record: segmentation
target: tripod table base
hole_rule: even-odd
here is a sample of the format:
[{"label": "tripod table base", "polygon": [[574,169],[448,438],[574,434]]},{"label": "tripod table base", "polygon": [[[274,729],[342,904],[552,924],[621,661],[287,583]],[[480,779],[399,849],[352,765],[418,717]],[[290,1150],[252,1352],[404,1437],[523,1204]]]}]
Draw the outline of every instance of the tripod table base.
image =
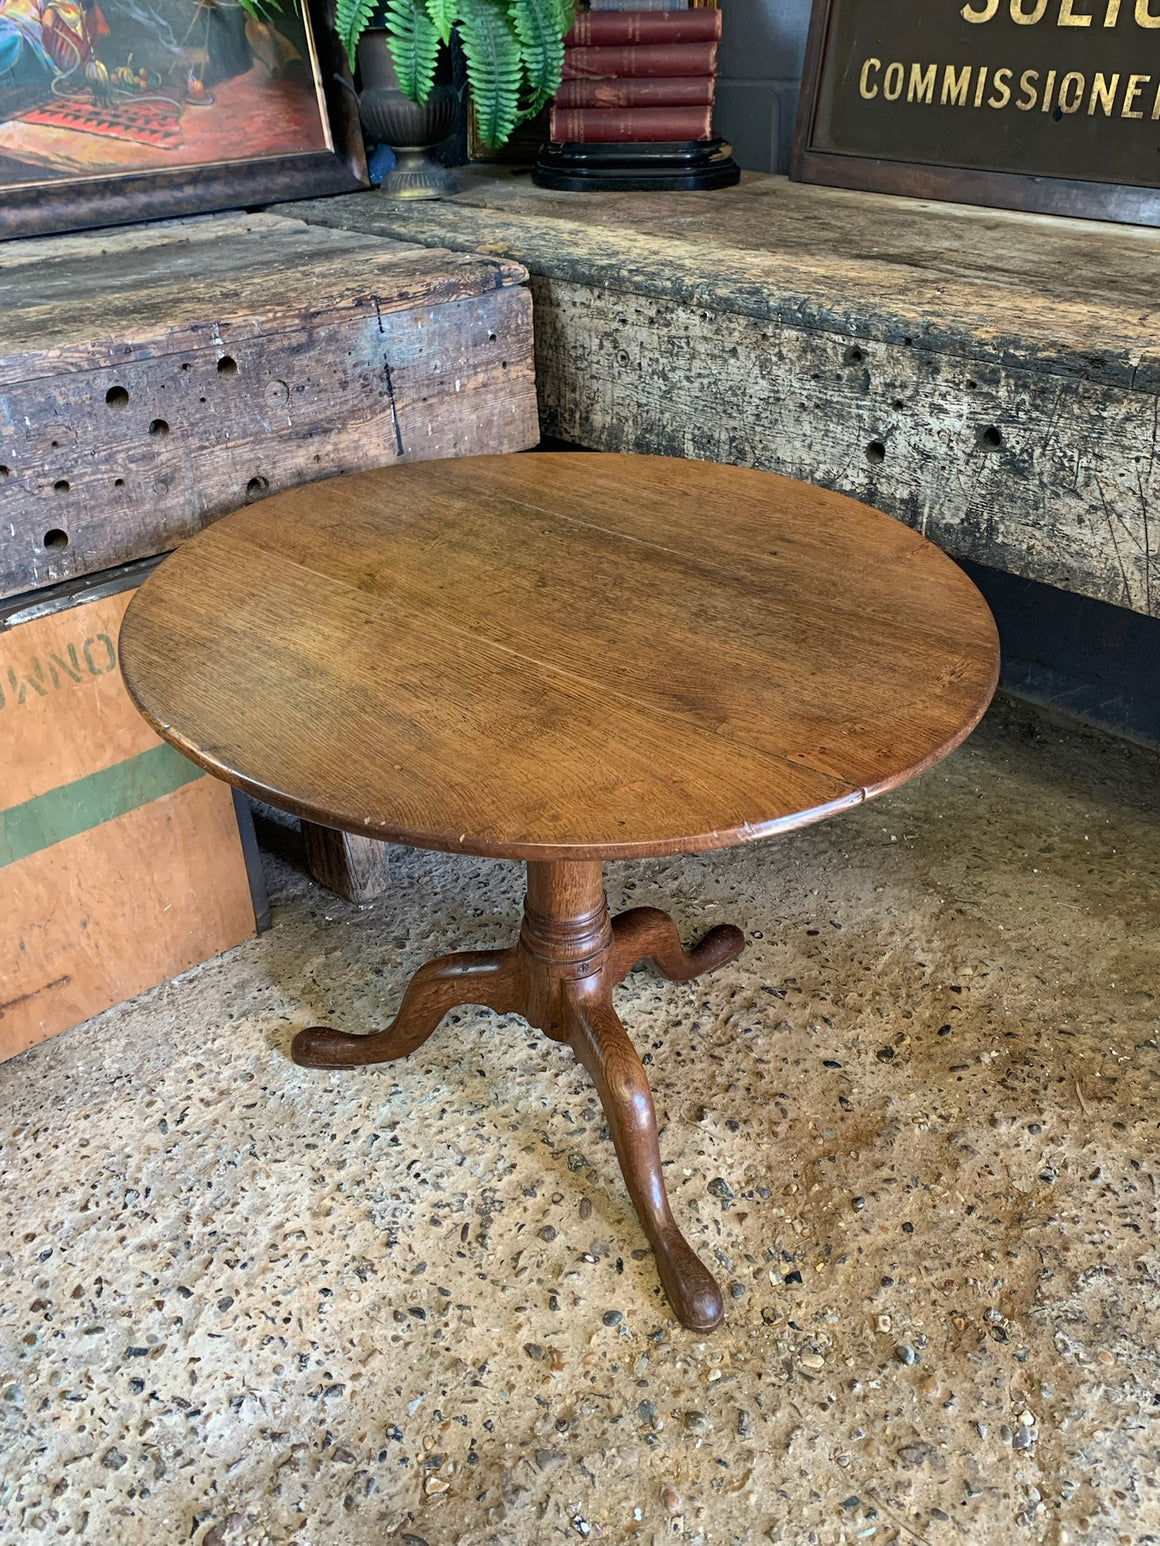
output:
[{"label": "tripod table base", "polygon": [[692,950],[684,950],[671,916],[655,908],[635,908],[611,919],[604,895],[600,863],[595,861],[529,861],[524,916],[518,943],[509,949],[454,954],[430,961],[414,973],[393,1022],[379,1033],[358,1036],[319,1026],[298,1032],[291,1048],[295,1063],[313,1067],[338,1068],[394,1060],[414,1051],[431,1035],[447,1011],[461,1004],[480,1004],[500,1013],[518,1013],[554,1040],[567,1043],[591,1076],[603,1106],[625,1182],[657,1261],[660,1280],[679,1321],[691,1329],[708,1332],[723,1320],[723,1301],[717,1283],[682,1235],[671,1212],[662,1176],[655,1110],[644,1067],[612,1005],[611,991],[639,961],[648,958],[670,980],[687,981],[734,959],[744,946],[743,932],[731,925],[715,926]]}]

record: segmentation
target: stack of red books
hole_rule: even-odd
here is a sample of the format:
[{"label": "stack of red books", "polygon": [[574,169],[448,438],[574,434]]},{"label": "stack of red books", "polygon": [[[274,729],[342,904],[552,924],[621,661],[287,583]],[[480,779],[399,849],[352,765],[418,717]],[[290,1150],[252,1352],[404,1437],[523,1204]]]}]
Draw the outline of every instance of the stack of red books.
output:
[{"label": "stack of red books", "polygon": [[555,143],[629,143],[705,141],[711,138],[711,113],[715,93],[717,44],[721,31],[721,10],[704,8],[676,11],[581,11],[565,41],[563,80],[551,111],[550,138]]}]

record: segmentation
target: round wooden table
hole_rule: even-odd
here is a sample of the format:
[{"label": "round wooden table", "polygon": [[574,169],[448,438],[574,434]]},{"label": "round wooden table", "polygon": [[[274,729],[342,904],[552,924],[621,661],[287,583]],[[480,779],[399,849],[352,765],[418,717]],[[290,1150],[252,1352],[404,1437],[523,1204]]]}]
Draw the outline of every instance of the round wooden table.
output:
[{"label": "round wooden table", "polygon": [[612,989],[642,958],[680,982],[733,959],[744,945],[740,929],[721,924],[686,952],[667,912],[640,907],[610,919],[602,887],[601,861],[700,852],[771,837],[858,805],[927,769],[962,741],[981,717],[997,682],[997,635],[987,607],[963,571],[912,529],[848,498],[757,471],[695,461],[582,453],[509,455],[401,466],[310,485],[238,511],[182,545],[146,582],[129,607],[120,642],[128,690],[157,732],[211,773],[316,823],[418,847],[526,861],[523,926],[513,947],[433,959],[412,977],[393,1022],[369,1036],[306,1028],[293,1041],[296,1062],[330,1068],[394,1059],[417,1049],[453,1005],[472,1003],[519,1015],[574,1050],[596,1084],[626,1182],[674,1311],[686,1326],[708,1331],[724,1313],[719,1287],[678,1230],[664,1188],[652,1097],[643,1066],[613,1007]]}]

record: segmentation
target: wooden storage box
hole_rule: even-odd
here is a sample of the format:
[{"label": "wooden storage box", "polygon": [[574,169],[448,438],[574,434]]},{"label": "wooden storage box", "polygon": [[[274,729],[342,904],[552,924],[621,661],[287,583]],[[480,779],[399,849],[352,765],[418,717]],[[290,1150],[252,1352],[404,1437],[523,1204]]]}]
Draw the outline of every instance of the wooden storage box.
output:
[{"label": "wooden storage box", "polygon": [[531,300],[519,264],[313,226],[281,217],[229,215],[100,233],[22,240],[0,245],[0,311],[6,316],[0,361],[0,596],[12,595],[164,551],[212,518],[251,499],[317,478],[392,462],[523,449],[538,441],[532,355]]}]

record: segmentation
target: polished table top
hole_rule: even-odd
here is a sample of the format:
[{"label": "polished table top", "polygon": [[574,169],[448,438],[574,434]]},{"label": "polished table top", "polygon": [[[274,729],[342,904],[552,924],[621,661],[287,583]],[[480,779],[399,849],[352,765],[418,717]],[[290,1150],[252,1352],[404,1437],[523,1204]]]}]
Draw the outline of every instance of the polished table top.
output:
[{"label": "polished table top", "polygon": [[321,823],[414,846],[523,859],[607,859],[715,849],[794,828],[898,785],[954,748],[978,721],[996,685],[997,641],[992,618],[974,586],[950,559],[906,525],[843,496],[754,470],[664,458],[555,452],[431,462],[337,478],[267,499],[224,518],[182,546],[140,589],[121,632],[124,678],[147,719],[196,762],[259,797]]}]

